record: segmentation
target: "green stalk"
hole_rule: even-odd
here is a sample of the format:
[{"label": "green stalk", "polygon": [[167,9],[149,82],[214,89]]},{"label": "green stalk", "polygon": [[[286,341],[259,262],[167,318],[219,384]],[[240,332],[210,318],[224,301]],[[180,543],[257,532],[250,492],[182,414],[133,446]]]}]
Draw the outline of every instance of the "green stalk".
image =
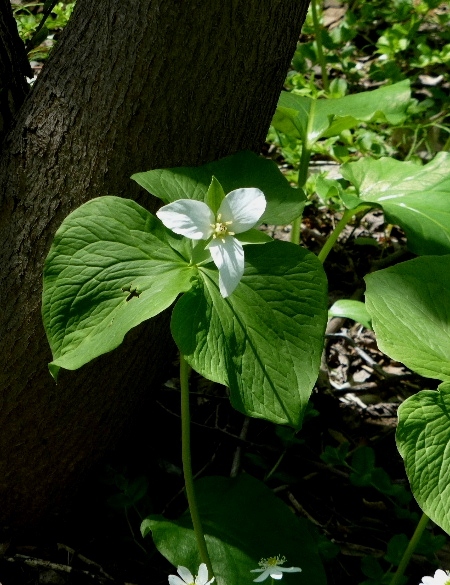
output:
[{"label": "green stalk", "polygon": [[428,524],[429,518],[423,513],[422,516],[408,545],[405,551],[398,567],[389,585],[400,585],[402,577],[412,555],[415,550],[424,530]]},{"label": "green stalk", "polygon": [[210,579],[213,575],[213,571],[206,544],[205,538],[197,505],[194,487],[194,481],[192,472],[190,442],[190,421],[189,398],[189,375],[190,369],[183,355],[180,353],[180,376],[181,398],[182,449],[182,457],[183,469],[187,499],[198,547],[202,561],[207,565]]},{"label": "green stalk", "polygon": [[323,87],[325,91],[329,92],[329,80],[327,71],[326,66],[326,62],[324,57],[322,41],[322,28],[319,22],[317,10],[317,4],[318,0],[312,0],[311,3],[312,15],[316,41],[317,45],[317,50],[319,63],[321,68],[322,76]]},{"label": "green stalk", "polygon": [[[306,182],[308,174],[311,152],[311,150],[307,148],[305,144],[303,144],[300,162],[298,179],[297,183],[299,188],[304,189]],[[292,222],[291,229],[290,241],[298,246],[300,242],[301,222],[301,217],[298,217]]]},{"label": "green stalk", "polygon": [[341,219],[338,223],[336,227],[327,240],[324,245],[318,256],[319,259],[323,264],[331,250],[336,242],[339,236],[343,230],[350,221],[355,214],[355,210],[346,209]]}]

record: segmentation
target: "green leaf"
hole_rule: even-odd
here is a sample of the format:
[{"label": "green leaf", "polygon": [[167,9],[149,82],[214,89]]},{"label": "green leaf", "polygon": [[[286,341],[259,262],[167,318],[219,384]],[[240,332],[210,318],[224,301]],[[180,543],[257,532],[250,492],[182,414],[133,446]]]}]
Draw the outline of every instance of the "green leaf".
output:
[{"label": "green leaf", "polygon": [[193,368],[205,377],[230,387],[232,405],[247,415],[298,428],[319,370],[327,312],[326,278],[321,264],[315,255],[288,242],[274,241],[263,246],[250,246],[246,248],[246,265],[243,278],[233,294],[224,300],[218,291],[218,272],[205,267],[198,269],[201,277],[198,287],[188,292],[178,301],[173,312],[171,327],[173,336],[181,352]]},{"label": "green leaf", "polygon": [[49,367],[55,377],[60,367],[72,370],[78,368],[100,355],[110,351],[120,345],[128,331],[145,320],[156,315],[171,305],[180,293],[190,289],[190,279],[197,273],[170,245],[180,247],[180,239],[173,236],[160,221],[133,201],[114,197],[106,196],[92,200],[78,208],[66,218],[57,232],[44,266],[43,315],[44,324],[54,359]]},{"label": "green leaf", "polygon": [[420,257],[374,273],[365,277],[367,286],[366,295],[366,307],[372,318],[372,323],[380,350],[392,358],[401,362],[421,375],[445,381],[450,381],[450,338],[447,325],[450,321],[450,255],[440,256]]},{"label": "green leaf", "polygon": [[[242,475],[237,478],[208,477],[196,482],[196,491],[202,523],[217,585],[240,585],[251,582],[259,575],[250,571],[258,568],[258,563],[261,559],[284,554],[287,560],[284,566],[299,566],[302,570],[301,574],[283,574],[283,583],[313,583],[317,585],[325,585],[326,580],[323,568],[317,552],[317,547],[306,520],[299,518],[261,482],[247,475]],[[167,520],[160,516],[151,516],[142,522],[141,531],[144,537],[151,532],[156,548],[175,566],[182,565],[188,567],[195,575],[201,562],[189,514],[187,510],[178,520]]]},{"label": "green leaf", "polygon": [[408,246],[411,251],[418,255],[431,254],[450,254],[450,153],[441,152],[425,166],[419,166],[410,162],[402,162],[387,157],[376,160],[366,158],[354,163],[347,163],[341,167],[342,176],[355,185],[362,200],[376,204],[383,208],[387,221],[392,224],[400,225],[406,233]]},{"label": "green leaf", "polygon": [[336,99],[314,99],[297,95],[290,92],[282,92],[272,123],[276,129],[290,136],[301,140],[310,149],[319,138],[337,136],[343,131],[357,125],[361,122],[381,121],[396,125],[402,123],[406,117],[406,111],[411,98],[409,81],[405,80],[393,85],[387,86],[371,91],[351,95]]},{"label": "green leaf", "polygon": [[448,504],[450,496],[450,484],[448,480],[450,472],[449,444],[450,440],[450,383],[440,384],[438,391],[424,390],[409,398],[398,409],[399,422],[396,435],[398,449],[404,461],[406,470],[414,496],[422,509],[433,521],[450,534],[450,508]]},{"label": "green leaf", "polygon": [[248,151],[243,151],[214,162],[198,167],[180,167],[168,169],[159,169],[135,174],[131,177],[140,185],[155,196],[168,203],[181,199],[193,199],[204,201],[213,176],[217,178],[226,193],[242,187],[255,187],[261,189],[266,197],[267,207],[265,212],[260,221],[264,223],[283,225],[287,224],[301,215],[306,201],[306,197],[301,189],[292,188],[279,170],[275,163]]},{"label": "green leaf", "polygon": [[409,543],[409,538],[404,534],[395,534],[389,541],[387,547],[387,552],[385,556],[384,555],[385,560],[395,566],[399,565]]},{"label": "green leaf", "polygon": [[346,466],[346,459],[348,455],[350,445],[348,442],[344,442],[337,447],[333,447],[329,445],[326,446],[324,452],[319,457],[327,464],[333,466],[342,465]]},{"label": "green leaf", "polygon": [[335,302],[329,310],[328,313],[329,318],[336,317],[341,317],[351,319],[361,324],[366,328],[371,329],[371,319],[364,303],[359,301],[342,299]]}]

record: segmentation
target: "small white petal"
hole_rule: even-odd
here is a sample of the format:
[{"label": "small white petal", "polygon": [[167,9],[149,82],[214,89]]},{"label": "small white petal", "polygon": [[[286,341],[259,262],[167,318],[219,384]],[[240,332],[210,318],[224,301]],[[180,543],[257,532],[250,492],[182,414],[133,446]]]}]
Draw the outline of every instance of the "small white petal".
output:
[{"label": "small white petal", "polygon": [[205,563],[201,563],[199,569],[198,574],[195,581],[195,585],[208,585],[214,581],[214,577],[210,580],[208,582],[208,571],[207,567]]},{"label": "small white petal", "polygon": [[[270,568],[268,568],[264,570],[260,576],[253,580],[253,582],[261,582],[268,578],[270,575]],[[259,570],[253,570],[250,572],[255,572]]]},{"label": "small white petal", "polygon": [[165,226],[174,232],[194,240],[206,239],[212,234],[213,230],[211,226],[215,220],[212,210],[203,202],[195,200],[181,199],[167,205],[158,210],[156,214]]},{"label": "small white petal", "polygon": [[186,582],[184,581],[179,577],[175,575],[169,575],[168,580],[169,581],[169,585],[186,585]]},{"label": "small white petal", "polygon": [[241,280],[244,270],[244,252],[242,244],[232,236],[228,236],[224,238],[218,238],[211,241],[208,246],[213,260],[219,270],[219,286],[220,292],[223,297],[228,297],[235,289]]},{"label": "small white petal", "polygon": [[265,210],[266,206],[266,200],[262,191],[256,188],[242,188],[229,192],[222,202],[218,211],[218,216],[220,213],[222,222],[233,221],[229,229],[236,233],[240,233],[248,230],[255,226]]},{"label": "small white petal", "polygon": [[176,569],[178,573],[185,583],[190,585],[194,583],[194,578],[190,571],[185,567],[184,566],[180,566]]},{"label": "small white petal", "polygon": [[278,569],[282,572],[294,573],[295,572],[301,572],[302,570],[301,568],[297,567],[278,567]]},{"label": "small white petal", "polygon": [[423,577],[421,585],[447,585],[450,581],[450,576],[448,572],[439,569],[435,572],[434,577],[429,576]]},{"label": "small white petal", "polygon": [[283,575],[281,572],[274,572],[269,575],[274,579],[278,580],[282,579]]}]

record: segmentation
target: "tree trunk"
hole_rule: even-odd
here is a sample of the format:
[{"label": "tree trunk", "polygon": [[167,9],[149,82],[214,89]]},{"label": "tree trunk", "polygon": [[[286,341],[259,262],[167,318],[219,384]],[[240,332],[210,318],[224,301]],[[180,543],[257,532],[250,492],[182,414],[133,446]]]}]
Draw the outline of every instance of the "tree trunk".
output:
[{"label": "tree trunk", "polygon": [[70,21],[44,69],[24,103],[4,144],[0,164],[0,356],[0,524],[18,527],[35,522],[50,510],[73,483],[117,438],[144,396],[160,378],[171,344],[167,330],[167,317],[154,320],[132,331],[119,349],[76,372],[62,372],[56,386],[46,367],[51,358],[40,317],[42,266],[56,230],[69,212],[91,198],[108,194],[134,198],[152,211],[156,203],[128,178],[132,173],[155,168],[203,164],[243,149],[260,150],[305,16],[308,0],[207,0],[79,0]]}]

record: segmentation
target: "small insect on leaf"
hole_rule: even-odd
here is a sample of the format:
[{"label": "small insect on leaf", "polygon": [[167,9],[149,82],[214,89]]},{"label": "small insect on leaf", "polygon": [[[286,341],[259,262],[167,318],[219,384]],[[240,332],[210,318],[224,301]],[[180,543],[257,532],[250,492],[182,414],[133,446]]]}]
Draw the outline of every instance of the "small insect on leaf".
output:
[{"label": "small insect on leaf", "polygon": [[139,297],[141,293],[141,291],[139,291],[137,287],[133,287],[132,283],[130,284],[122,287],[121,290],[128,293],[126,300],[126,302],[130,301],[133,297]]}]

